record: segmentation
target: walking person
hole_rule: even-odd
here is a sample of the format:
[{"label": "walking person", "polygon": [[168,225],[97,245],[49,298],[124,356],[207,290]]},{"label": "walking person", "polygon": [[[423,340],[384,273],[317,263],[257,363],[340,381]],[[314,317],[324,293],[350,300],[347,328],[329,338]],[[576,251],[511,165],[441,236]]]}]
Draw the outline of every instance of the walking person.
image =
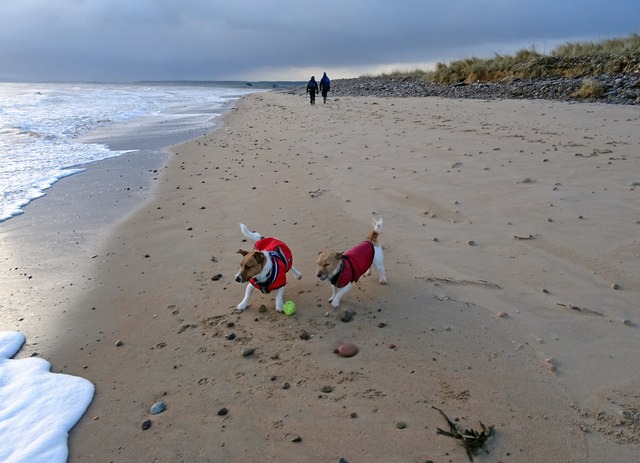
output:
[{"label": "walking person", "polygon": [[325,71],[322,76],[319,87],[323,98],[323,103],[326,103],[327,95],[330,90],[330,81]]},{"label": "walking person", "polygon": [[307,85],[307,89],[306,87],[307,92],[310,96],[310,104],[314,105],[315,103],[315,96],[318,91],[318,84],[316,81],[314,76],[313,75]]}]

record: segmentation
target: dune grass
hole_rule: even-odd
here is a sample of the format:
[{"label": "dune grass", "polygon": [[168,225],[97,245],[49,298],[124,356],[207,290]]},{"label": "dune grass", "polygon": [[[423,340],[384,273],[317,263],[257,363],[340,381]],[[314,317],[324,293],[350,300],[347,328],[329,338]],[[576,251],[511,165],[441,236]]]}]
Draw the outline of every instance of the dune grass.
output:
[{"label": "dune grass", "polygon": [[480,82],[502,82],[518,79],[561,77],[582,77],[603,74],[617,74],[636,70],[640,70],[640,35],[634,33],[628,37],[608,39],[598,42],[569,43],[558,46],[550,55],[541,54],[533,47],[519,51],[514,55],[502,55],[496,54],[493,58],[483,59],[477,57],[454,61],[448,64],[438,62],[434,71],[423,71],[395,72],[381,75],[383,77],[396,80],[415,80],[447,84]]}]

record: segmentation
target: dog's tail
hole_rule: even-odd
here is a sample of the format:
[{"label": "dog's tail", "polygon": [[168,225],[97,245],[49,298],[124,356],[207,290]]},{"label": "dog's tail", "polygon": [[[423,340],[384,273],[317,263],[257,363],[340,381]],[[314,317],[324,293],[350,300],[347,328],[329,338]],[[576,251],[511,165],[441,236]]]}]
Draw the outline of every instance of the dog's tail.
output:
[{"label": "dog's tail", "polygon": [[244,236],[253,240],[256,241],[263,239],[263,237],[260,233],[250,231],[243,223],[240,223],[241,230]]},{"label": "dog's tail", "polygon": [[380,219],[373,219],[373,228],[369,234],[367,238],[367,240],[375,244],[377,243],[377,239],[382,230],[383,218],[378,218]]}]

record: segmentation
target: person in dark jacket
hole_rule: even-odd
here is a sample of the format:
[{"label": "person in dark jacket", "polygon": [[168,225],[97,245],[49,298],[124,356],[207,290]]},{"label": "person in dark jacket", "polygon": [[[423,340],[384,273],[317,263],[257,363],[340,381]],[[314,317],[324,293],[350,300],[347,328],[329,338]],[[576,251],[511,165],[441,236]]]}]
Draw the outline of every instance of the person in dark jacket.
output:
[{"label": "person in dark jacket", "polygon": [[323,98],[323,103],[327,103],[326,102],[327,95],[330,90],[330,81],[326,73],[325,71],[322,76],[319,87]]},{"label": "person in dark jacket", "polygon": [[310,96],[310,104],[314,105],[315,103],[315,96],[318,91],[318,84],[316,81],[314,76],[313,75],[307,85],[307,89],[306,87],[307,92]]}]

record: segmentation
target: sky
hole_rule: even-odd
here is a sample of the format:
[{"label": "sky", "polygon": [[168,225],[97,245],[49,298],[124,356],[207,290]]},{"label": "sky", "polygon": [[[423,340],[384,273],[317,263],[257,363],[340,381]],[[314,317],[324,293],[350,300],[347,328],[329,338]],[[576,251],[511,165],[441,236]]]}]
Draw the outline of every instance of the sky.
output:
[{"label": "sky", "polygon": [[551,53],[558,45],[569,42],[597,41],[640,33],[640,0],[324,0],[309,2],[298,0],[0,0],[0,81],[82,81],[127,82],[143,80],[284,80],[305,81],[324,72],[334,79],[378,74],[383,72],[433,69],[434,65],[472,57],[489,58],[496,54],[507,55],[534,47],[540,53]]}]

